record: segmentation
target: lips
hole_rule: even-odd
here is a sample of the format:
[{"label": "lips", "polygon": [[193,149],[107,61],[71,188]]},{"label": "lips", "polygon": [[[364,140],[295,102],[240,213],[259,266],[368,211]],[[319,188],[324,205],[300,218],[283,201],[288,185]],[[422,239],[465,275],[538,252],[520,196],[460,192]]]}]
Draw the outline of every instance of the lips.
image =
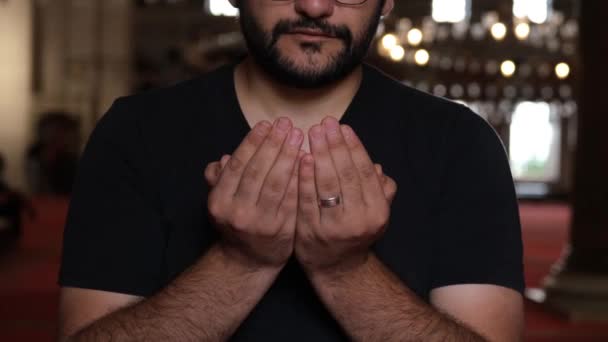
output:
[{"label": "lips", "polygon": [[300,34],[304,35],[320,37],[335,38],[335,36],[330,34],[328,34],[322,31],[310,29],[297,29],[289,32],[289,34]]}]

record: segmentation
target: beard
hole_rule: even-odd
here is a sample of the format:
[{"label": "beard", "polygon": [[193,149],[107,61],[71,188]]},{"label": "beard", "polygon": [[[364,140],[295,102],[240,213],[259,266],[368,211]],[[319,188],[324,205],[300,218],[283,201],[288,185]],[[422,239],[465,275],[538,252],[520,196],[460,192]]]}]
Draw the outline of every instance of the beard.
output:
[{"label": "beard", "polygon": [[[379,6],[364,26],[360,34],[355,36],[346,25],[330,25],[326,20],[301,17],[296,20],[280,20],[274,27],[271,32],[266,32],[256,20],[249,9],[248,1],[240,1],[240,24],[250,54],[265,73],[279,82],[292,87],[303,89],[316,88],[331,84],[343,79],[353,72],[356,67],[360,65],[367,54],[370,45],[376,34],[384,1],[379,1]],[[301,42],[298,47],[307,57],[307,65],[301,66],[288,56],[281,52],[277,45],[279,37],[299,29],[313,29],[340,41],[343,47],[334,55],[321,56],[324,47],[322,43]],[[326,57],[324,62],[315,61],[314,57]]]}]

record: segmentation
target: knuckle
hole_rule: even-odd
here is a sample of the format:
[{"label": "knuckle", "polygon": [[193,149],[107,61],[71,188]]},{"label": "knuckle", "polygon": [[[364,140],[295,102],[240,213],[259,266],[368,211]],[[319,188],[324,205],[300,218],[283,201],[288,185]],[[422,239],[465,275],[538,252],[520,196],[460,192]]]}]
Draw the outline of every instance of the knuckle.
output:
[{"label": "knuckle", "polygon": [[345,181],[351,183],[356,181],[358,177],[356,170],[351,167],[345,167],[340,170],[340,177]]},{"label": "knuckle", "polygon": [[282,195],[285,191],[285,183],[283,179],[279,179],[275,177],[272,177],[272,178],[268,180],[267,186],[267,190],[272,196],[276,196],[280,194]]},{"label": "knuckle", "polygon": [[222,217],[223,213],[223,209],[224,207],[218,202],[220,201],[214,201],[210,200],[208,204],[208,209],[209,213],[213,218],[217,219]]},{"label": "knuckle", "polygon": [[256,147],[260,145],[263,141],[264,140],[264,136],[257,134],[256,133],[252,131],[251,133],[246,136],[245,140],[247,144],[251,145],[252,147]]},{"label": "knuckle", "polygon": [[360,171],[363,178],[368,179],[372,178],[373,177],[377,177],[376,174],[375,167],[372,166],[374,165],[368,164],[361,166]]},{"label": "knuckle", "polygon": [[364,148],[362,144],[358,138],[354,138],[356,139],[350,139],[349,146],[355,153],[359,153],[364,152]]},{"label": "knuckle", "polygon": [[298,192],[297,194],[297,189],[293,188],[289,188],[286,193],[285,196],[285,201],[289,203],[295,203],[297,200]]},{"label": "knuckle", "polygon": [[254,162],[248,165],[244,172],[243,177],[246,181],[249,180],[254,180],[258,179],[261,175],[261,166]]},{"label": "knuckle", "polygon": [[304,183],[306,184],[313,183],[314,181],[314,172],[310,172],[309,170],[305,170],[304,172],[298,172],[298,178],[300,183]]},{"label": "knuckle", "polygon": [[268,142],[270,146],[276,149],[276,148],[280,148],[283,144],[285,137],[285,136],[275,131],[268,137]]},{"label": "knuckle", "polygon": [[302,192],[300,195],[299,201],[301,201],[303,205],[308,206],[315,205],[317,204],[317,200],[315,195],[309,192]]},{"label": "knuckle", "polygon": [[319,180],[319,187],[322,191],[327,192],[335,191],[336,185],[333,179],[329,178],[324,178]]},{"label": "knuckle", "polygon": [[336,149],[340,148],[343,144],[343,140],[339,139],[328,139],[327,142],[329,149]]},{"label": "knuckle", "polygon": [[296,147],[289,144],[285,144],[281,152],[281,157],[290,160],[296,159],[299,153],[299,149]]},{"label": "knuckle", "polygon": [[244,168],[245,164],[243,160],[240,157],[236,156],[232,156],[228,162],[228,164],[227,165],[230,170],[234,172],[239,172]]}]

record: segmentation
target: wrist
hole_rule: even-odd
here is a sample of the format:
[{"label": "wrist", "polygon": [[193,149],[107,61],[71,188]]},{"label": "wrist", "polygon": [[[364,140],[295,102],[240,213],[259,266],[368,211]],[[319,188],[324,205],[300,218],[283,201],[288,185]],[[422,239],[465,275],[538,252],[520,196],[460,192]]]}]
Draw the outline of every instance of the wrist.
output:
[{"label": "wrist", "polygon": [[372,257],[372,251],[366,251],[366,252],[344,258],[335,263],[321,267],[311,268],[305,268],[306,272],[313,283],[318,281],[322,282],[329,281],[335,282],[344,279],[351,279],[367,267]]},{"label": "wrist", "polygon": [[242,251],[237,247],[220,241],[214,247],[225,265],[228,267],[232,266],[243,270],[248,273],[274,273],[278,274],[282,269],[286,263],[273,263],[263,262],[252,257]]}]

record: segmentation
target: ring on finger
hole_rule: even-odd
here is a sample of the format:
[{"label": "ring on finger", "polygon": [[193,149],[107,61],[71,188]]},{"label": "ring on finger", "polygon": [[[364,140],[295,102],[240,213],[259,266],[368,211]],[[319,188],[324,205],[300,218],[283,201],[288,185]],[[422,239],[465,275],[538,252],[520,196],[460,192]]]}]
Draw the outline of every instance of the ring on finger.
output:
[{"label": "ring on finger", "polygon": [[331,208],[337,206],[341,203],[341,195],[336,195],[338,196],[334,196],[325,198],[319,198],[319,207],[324,208]]}]

